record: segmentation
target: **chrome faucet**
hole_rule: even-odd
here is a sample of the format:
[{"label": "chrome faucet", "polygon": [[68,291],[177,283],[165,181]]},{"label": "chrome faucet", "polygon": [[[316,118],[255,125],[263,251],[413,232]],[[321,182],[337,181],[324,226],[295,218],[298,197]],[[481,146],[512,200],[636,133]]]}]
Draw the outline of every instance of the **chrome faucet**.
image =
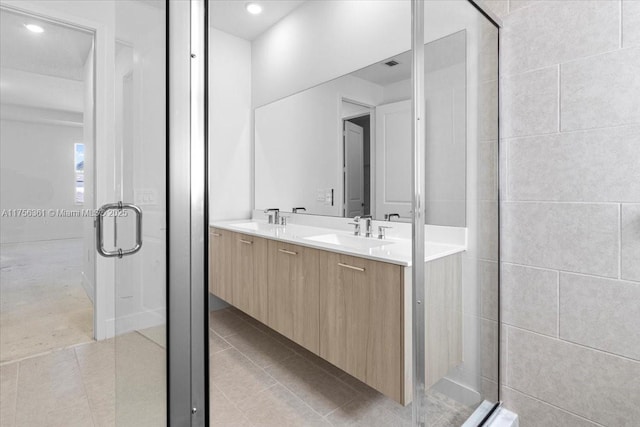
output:
[{"label": "chrome faucet", "polygon": [[356,216],[353,220],[354,222],[347,223],[355,226],[354,231],[354,235],[356,236],[360,236],[361,231],[360,216]]},{"label": "chrome faucet", "polygon": [[301,211],[305,211],[306,213],[306,208],[302,207],[296,207],[292,208],[292,213],[296,214],[300,212]]},{"label": "chrome faucet", "polygon": [[279,224],[280,222],[279,213],[279,209],[277,208],[269,208],[271,209],[266,209],[265,208],[264,213],[268,215],[268,223],[271,224]]},{"label": "chrome faucet", "polygon": [[390,214],[385,214],[384,219],[385,217],[385,220],[390,222],[392,218],[396,217],[394,218],[400,219],[400,215],[396,213],[388,213]]},{"label": "chrome faucet", "polygon": [[361,215],[363,216],[358,216],[354,217],[354,221],[357,225],[356,229],[358,234],[354,233],[356,235],[360,235],[360,225],[359,223],[361,219],[365,219],[365,237],[370,237],[373,235],[372,222],[372,216],[370,215]]}]

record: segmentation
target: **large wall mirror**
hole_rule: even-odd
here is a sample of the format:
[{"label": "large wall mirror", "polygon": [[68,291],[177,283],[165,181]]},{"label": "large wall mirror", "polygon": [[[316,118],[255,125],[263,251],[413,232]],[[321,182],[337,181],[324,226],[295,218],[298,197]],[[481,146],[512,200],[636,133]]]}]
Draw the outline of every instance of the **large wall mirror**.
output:
[{"label": "large wall mirror", "polygon": [[[285,211],[303,207],[306,214],[346,217],[370,215],[374,218],[409,222],[411,218],[412,177],[411,112],[411,54],[407,51],[348,74],[262,106],[255,108],[255,209],[278,208]],[[427,133],[427,159],[426,216],[428,224],[465,227],[466,223],[466,31],[460,31],[425,44],[425,82]]]}]

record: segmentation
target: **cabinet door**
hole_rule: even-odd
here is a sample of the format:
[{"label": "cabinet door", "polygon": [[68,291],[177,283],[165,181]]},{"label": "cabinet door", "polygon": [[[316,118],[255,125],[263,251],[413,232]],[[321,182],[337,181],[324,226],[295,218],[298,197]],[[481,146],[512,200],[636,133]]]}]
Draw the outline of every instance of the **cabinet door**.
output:
[{"label": "cabinet door", "polygon": [[234,257],[231,267],[233,271],[233,304],[238,308],[263,323],[267,323],[267,240],[242,234],[234,234]]},{"label": "cabinet door", "polygon": [[404,401],[403,378],[404,373],[403,358],[404,341],[402,322],[403,309],[402,288],[402,270],[400,266],[322,251],[320,258],[320,356],[324,358],[372,387],[399,402]]},{"label": "cabinet door", "polygon": [[319,251],[309,248],[269,240],[268,257],[269,272],[268,281],[268,314],[269,326],[304,347],[317,354],[319,350]]},{"label": "cabinet door", "polygon": [[224,230],[214,228],[209,231],[209,291],[213,294],[229,303],[233,304],[232,291],[232,273],[231,266],[233,254],[233,245],[234,233]]}]

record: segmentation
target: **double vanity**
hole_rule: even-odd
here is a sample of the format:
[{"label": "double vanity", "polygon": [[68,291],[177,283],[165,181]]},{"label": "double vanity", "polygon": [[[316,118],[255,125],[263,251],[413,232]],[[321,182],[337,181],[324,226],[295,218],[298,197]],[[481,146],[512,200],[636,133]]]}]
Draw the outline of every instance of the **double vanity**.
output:
[{"label": "double vanity", "polygon": [[[209,233],[210,257],[209,291],[218,297],[401,404],[406,405],[411,401],[412,376],[411,369],[412,316],[411,311],[411,254],[410,225],[395,223],[384,238],[356,236],[348,219],[326,219],[318,226],[308,215],[294,215],[287,225],[270,224],[264,220],[221,221],[211,224]],[[462,360],[461,257],[465,249],[464,228],[461,233],[436,227],[432,233],[436,240],[426,242],[426,302],[426,381],[427,387],[435,383]],[[372,225],[375,230],[390,223],[375,221]]]}]

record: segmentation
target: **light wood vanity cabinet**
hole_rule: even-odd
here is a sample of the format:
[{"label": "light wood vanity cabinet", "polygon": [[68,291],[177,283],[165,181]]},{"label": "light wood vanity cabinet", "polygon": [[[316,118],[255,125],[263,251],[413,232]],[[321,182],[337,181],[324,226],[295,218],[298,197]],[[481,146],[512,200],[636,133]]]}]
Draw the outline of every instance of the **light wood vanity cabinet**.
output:
[{"label": "light wood vanity cabinet", "polygon": [[403,267],[396,265],[322,251],[320,257],[320,356],[398,402],[405,403],[404,378]]},{"label": "light wood vanity cabinet", "polygon": [[267,252],[268,240],[238,233],[234,233],[231,269],[232,267],[232,304],[249,315],[264,323],[268,323],[267,304]]},{"label": "light wood vanity cabinet", "polygon": [[[405,275],[409,270],[399,265],[350,256],[220,229],[212,228],[210,232],[210,276],[209,291],[401,404],[408,404],[411,400],[411,285]],[[426,384],[431,386],[462,361],[461,272],[461,254],[456,254],[428,262],[425,271],[426,302],[425,307],[427,352],[426,357]]]},{"label": "light wood vanity cabinet", "polygon": [[268,326],[314,353],[319,354],[319,257],[320,251],[310,248],[269,240],[268,248]]},{"label": "light wood vanity cabinet", "polygon": [[232,304],[232,273],[233,271],[232,266],[234,238],[235,233],[226,230],[216,229],[211,229],[209,233],[209,252],[210,256],[209,271],[209,291],[220,298]]},{"label": "light wood vanity cabinet", "polygon": [[209,271],[209,291],[218,297],[242,310],[253,317],[267,324],[267,240],[212,227],[209,234],[209,250],[210,254]]}]

